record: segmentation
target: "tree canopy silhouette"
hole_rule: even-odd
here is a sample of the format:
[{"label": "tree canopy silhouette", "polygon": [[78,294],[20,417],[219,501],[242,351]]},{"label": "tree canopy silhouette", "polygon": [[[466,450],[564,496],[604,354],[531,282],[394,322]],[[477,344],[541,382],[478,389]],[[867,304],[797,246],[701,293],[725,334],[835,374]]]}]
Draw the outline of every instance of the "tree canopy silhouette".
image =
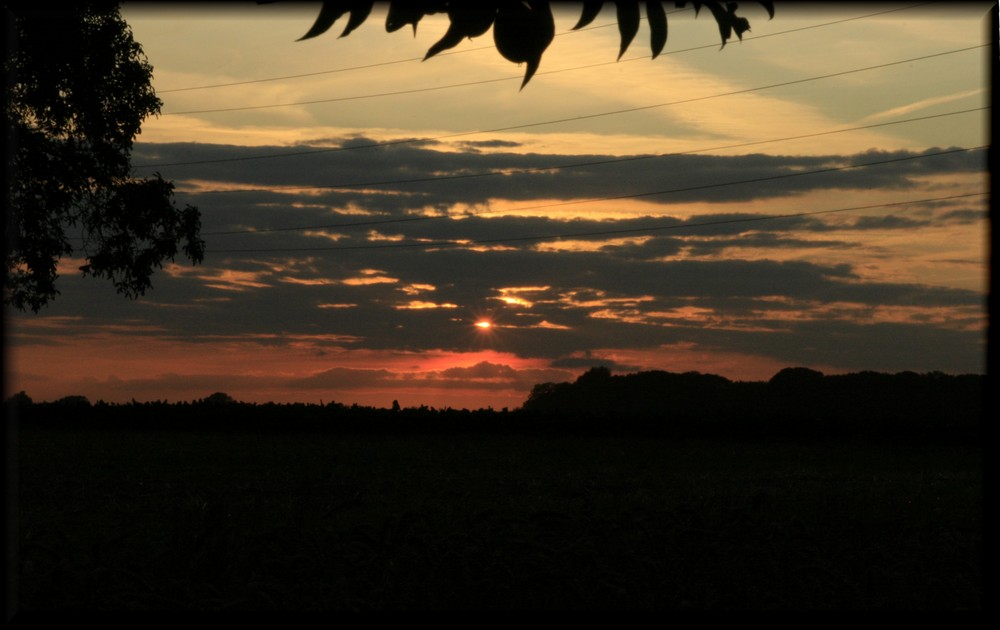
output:
[{"label": "tree canopy silhouette", "polygon": [[[38,311],[60,292],[55,288],[58,261],[80,251],[87,260],[80,268],[84,275],[109,278],[120,293],[135,299],[151,286],[150,275],[168,259],[173,260],[182,241],[184,255],[196,264],[203,258],[199,211],[193,207],[177,208],[173,201],[173,185],[159,176],[138,179],[131,174],[130,153],[142,120],[160,111],[161,103],[151,85],[152,69],[114,3],[73,3],[43,9],[17,8],[4,11],[8,37],[4,67],[7,161],[6,269],[4,302],[20,310]],[[72,244],[73,237],[82,239],[81,245]]]},{"label": "tree canopy silhouette", "polygon": [[[460,43],[465,39],[484,35],[492,25],[495,47],[503,57],[517,64],[526,63],[526,72],[521,88],[525,86],[537,70],[542,56],[554,37],[555,29],[550,3],[546,0],[479,0],[475,1],[423,0],[396,0],[389,2],[385,27],[387,32],[393,32],[411,24],[415,34],[419,21],[426,15],[446,12],[450,25],[443,37],[428,49],[425,60]],[[339,18],[348,15],[346,25],[340,37],[347,36],[368,19],[375,0],[339,0],[324,2],[315,23],[299,41],[315,37],[328,31]],[[737,2],[691,2],[696,14],[704,7],[708,8],[717,23],[723,48],[734,32],[739,39],[751,28],[748,20],[736,14]],[[620,40],[618,59],[622,57],[637,34],[641,17],[639,0],[614,0]],[[666,43],[668,34],[667,16],[661,0],[644,1],[650,32],[650,45],[653,59],[661,53]],[[581,15],[573,30],[587,26],[596,18],[605,3],[599,0],[582,0]],[[774,14],[773,2],[760,2],[772,18]],[[676,6],[684,7],[688,2],[675,2]]]}]

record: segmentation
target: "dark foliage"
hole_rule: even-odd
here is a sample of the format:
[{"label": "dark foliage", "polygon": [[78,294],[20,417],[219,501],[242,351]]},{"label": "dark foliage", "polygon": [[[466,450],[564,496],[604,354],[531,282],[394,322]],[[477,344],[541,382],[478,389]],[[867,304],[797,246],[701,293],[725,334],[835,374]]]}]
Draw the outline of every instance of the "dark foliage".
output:
[{"label": "dark foliage", "polygon": [[23,392],[7,401],[8,408],[28,423],[68,425],[84,428],[205,430],[308,431],[414,434],[446,432],[509,432],[558,435],[583,434],[624,435],[653,435],[678,438],[799,439],[888,439],[906,441],[976,441],[980,434],[985,393],[983,376],[903,372],[895,375],[871,372],[827,376],[804,368],[786,368],[767,382],[734,382],[718,375],[653,371],[614,376],[607,368],[595,367],[571,383],[543,383],[536,385],[520,410],[432,408],[426,406],[390,409],[332,403],[326,405],[241,403],[221,391],[195,402],[110,404],[100,401],[92,405],[82,396],[70,396],[53,403],[33,403]]},{"label": "dark foliage", "polygon": [[903,372],[895,375],[871,372],[827,376],[806,368],[784,368],[767,382],[733,382],[720,376],[690,372],[681,374],[658,371],[612,376],[606,368],[593,368],[572,383],[537,384],[522,409],[541,418],[554,418],[568,424],[633,427],[682,436],[726,435],[808,437],[895,437],[901,439],[974,439],[979,433],[985,393],[983,376]]},{"label": "dark foliage", "polygon": [[[527,64],[522,89],[538,69],[542,56],[554,37],[554,24],[550,3],[544,0],[485,0],[473,2],[446,0],[407,1],[397,0],[389,3],[385,27],[387,32],[394,32],[409,24],[416,33],[418,23],[426,14],[447,13],[450,24],[444,36],[427,51],[425,59],[456,46],[465,39],[481,36],[493,26],[495,47],[503,57],[517,64]],[[340,37],[346,36],[360,26],[369,16],[374,4],[373,0],[341,0],[324,2],[315,23],[299,41],[326,33],[342,16],[348,15],[346,25]],[[734,32],[739,39],[750,29],[748,19],[736,15],[736,2],[713,2],[691,2],[696,13],[706,6],[717,22],[723,48]],[[641,18],[639,0],[615,0],[615,4],[620,40],[618,59],[624,54],[637,34]],[[653,59],[661,53],[667,41],[668,31],[667,16],[661,1],[644,1],[650,32],[650,45]],[[590,25],[599,13],[604,2],[588,0],[581,3],[581,16],[573,30]],[[774,14],[773,2],[760,2],[772,18]],[[675,2],[676,6],[685,7],[688,2]]]},{"label": "dark foliage", "polygon": [[152,69],[114,3],[71,3],[39,10],[22,7],[6,11],[7,53],[4,65],[7,163],[5,303],[36,312],[59,294],[55,287],[59,259],[82,252],[87,260],[82,273],[111,280],[118,292],[134,299],[151,287],[150,275],[166,260],[173,260],[179,249],[194,263],[202,261],[204,244],[200,237],[200,213],[193,207],[177,208],[173,202],[173,185],[159,176],[138,179],[131,174],[130,152],[143,120],[161,109],[151,84]]}]

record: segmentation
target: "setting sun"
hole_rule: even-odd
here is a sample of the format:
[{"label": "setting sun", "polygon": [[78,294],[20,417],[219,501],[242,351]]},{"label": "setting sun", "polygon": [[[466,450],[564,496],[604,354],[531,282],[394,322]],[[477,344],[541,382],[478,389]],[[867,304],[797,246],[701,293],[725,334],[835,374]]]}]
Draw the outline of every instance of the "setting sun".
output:
[{"label": "setting sun", "polygon": [[475,326],[483,330],[487,330],[492,327],[492,323],[486,320],[476,321]]}]

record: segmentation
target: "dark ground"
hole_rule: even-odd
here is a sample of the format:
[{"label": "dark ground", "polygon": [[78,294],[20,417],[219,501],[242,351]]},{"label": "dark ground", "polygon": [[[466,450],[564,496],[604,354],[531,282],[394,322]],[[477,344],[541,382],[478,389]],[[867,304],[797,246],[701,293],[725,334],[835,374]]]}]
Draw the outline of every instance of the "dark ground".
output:
[{"label": "dark ground", "polygon": [[983,605],[983,457],[979,445],[873,441],[670,439],[662,437],[455,432],[362,433],[88,429],[23,424],[17,437],[16,600],[21,610],[290,610],[413,609],[981,610]]}]

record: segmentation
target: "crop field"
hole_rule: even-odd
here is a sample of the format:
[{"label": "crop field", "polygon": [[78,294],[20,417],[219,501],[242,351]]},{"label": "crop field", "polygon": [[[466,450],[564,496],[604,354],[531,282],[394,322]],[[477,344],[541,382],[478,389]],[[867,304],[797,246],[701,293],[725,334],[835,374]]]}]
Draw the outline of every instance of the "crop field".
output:
[{"label": "crop field", "polygon": [[979,446],[874,442],[670,440],[664,438],[452,433],[374,433],[124,430],[24,426],[16,437],[16,599],[21,610],[355,610],[464,609],[977,610],[982,608],[983,454]]}]

